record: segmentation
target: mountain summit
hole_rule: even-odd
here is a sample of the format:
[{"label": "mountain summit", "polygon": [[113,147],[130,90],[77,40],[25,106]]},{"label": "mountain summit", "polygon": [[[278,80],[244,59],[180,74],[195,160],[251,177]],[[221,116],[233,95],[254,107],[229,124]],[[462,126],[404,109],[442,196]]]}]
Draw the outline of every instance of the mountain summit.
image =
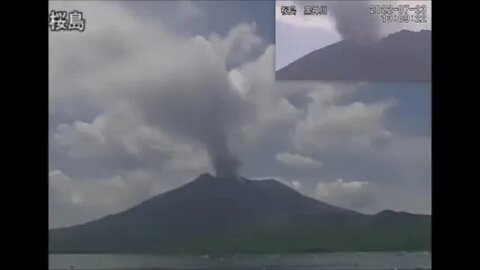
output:
[{"label": "mountain summit", "polygon": [[51,253],[167,253],[286,252],[294,252],[348,250],[429,250],[429,216],[416,215],[391,211],[372,216],[333,206],[305,196],[276,180],[250,180],[242,177],[234,178],[223,178],[205,174],[181,187],[156,196],[128,210],[77,226],[51,230],[49,236]]},{"label": "mountain summit", "polygon": [[395,82],[410,81],[431,81],[431,31],[425,30],[417,32],[406,30],[402,30],[370,43],[358,42],[354,40],[343,40],[311,52],[286,66],[276,72],[276,79],[283,80],[349,80]]}]

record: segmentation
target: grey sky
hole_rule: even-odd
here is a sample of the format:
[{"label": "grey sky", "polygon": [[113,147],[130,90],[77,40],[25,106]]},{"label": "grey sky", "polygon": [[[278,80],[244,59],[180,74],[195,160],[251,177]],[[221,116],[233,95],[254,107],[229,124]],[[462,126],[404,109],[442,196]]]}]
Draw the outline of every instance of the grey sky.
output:
[{"label": "grey sky", "polygon": [[[51,8],[83,11],[87,20],[86,32],[80,33],[53,32],[50,36],[50,199],[50,227],[67,226],[84,222],[123,210],[154,195],[184,184],[203,172],[212,170],[204,143],[185,133],[182,124],[171,120],[191,121],[191,106],[198,106],[194,99],[221,97],[228,91],[238,96],[238,105],[241,109],[248,108],[248,114],[228,136],[229,145],[242,161],[241,174],[253,178],[275,177],[307,195],[372,214],[385,208],[430,214],[430,84],[359,84],[308,82],[274,82],[275,53],[274,38],[274,6],[272,2],[229,1],[222,3],[215,1],[185,3],[158,1],[136,3],[107,1],[81,1],[76,2],[50,2]],[[171,15],[178,8],[190,10],[181,18]],[[182,136],[177,136],[177,127],[181,127]],[[179,27],[178,20],[188,22]],[[169,102],[175,110],[167,109]]]},{"label": "grey sky", "polygon": [[338,34],[323,30],[309,27],[301,28],[293,25],[280,22],[276,22],[276,46],[277,50],[276,59],[276,64],[275,66],[276,70],[280,69],[310,52],[317,49],[327,46],[340,40]]}]

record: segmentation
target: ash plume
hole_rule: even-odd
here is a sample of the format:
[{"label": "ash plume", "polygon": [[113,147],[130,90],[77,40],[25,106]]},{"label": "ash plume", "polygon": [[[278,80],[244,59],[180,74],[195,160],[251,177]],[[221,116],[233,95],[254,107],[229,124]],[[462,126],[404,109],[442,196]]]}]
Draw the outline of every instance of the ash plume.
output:
[{"label": "ash plume", "polygon": [[380,19],[378,16],[370,14],[369,11],[371,1],[336,1],[334,2],[328,2],[328,11],[333,16],[337,30],[344,40],[348,39],[357,41],[358,42],[369,42],[374,41],[380,37],[381,25]]},{"label": "ash plume", "polygon": [[[210,108],[220,114],[233,113],[229,118],[219,121],[218,117],[216,122],[210,122],[204,127],[208,128],[200,132],[199,136],[197,139],[205,145],[210,161],[217,177],[226,178],[237,178],[239,169],[241,165],[240,159],[237,156],[232,150],[228,142],[230,133],[236,128],[244,111],[240,100],[232,99],[229,104],[233,105],[233,112],[227,112],[228,107],[219,106]],[[236,105],[231,104],[235,101]]]},{"label": "ash plume", "polygon": [[251,110],[248,103],[233,89],[224,75],[217,74],[211,75],[212,70],[197,70],[195,74],[190,72],[190,81],[185,81],[181,83],[175,82],[175,87],[163,87],[159,90],[155,89],[144,91],[145,95],[135,95],[142,98],[138,101],[144,113],[146,122],[154,125],[176,136],[181,137],[195,143],[199,143],[204,146],[208,154],[211,165],[218,177],[236,178],[240,163],[239,159],[229,145],[229,139],[239,128]]},{"label": "ash plume", "polygon": [[238,170],[241,165],[239,158],[233,154],[228,145],[227,136],[218,134],[216,135],[221,135],[214,140],[208,140],[206,145],[210,160],[212,164],[215,171],[217,177],[226,178],[237,178],[238,174]]}]

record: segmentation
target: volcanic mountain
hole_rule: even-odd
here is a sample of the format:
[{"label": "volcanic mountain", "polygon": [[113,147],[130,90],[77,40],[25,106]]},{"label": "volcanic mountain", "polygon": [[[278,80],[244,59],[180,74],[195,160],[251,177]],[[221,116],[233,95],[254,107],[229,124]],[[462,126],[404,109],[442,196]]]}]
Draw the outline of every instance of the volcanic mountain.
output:
[{"label": "volcanic mountain", "polygon": [[271,252],[298,252],[396,250],[430,250],[430,216],[384,211],[375,215],[367,215],[330,205],[306,196],[275,180],[251,180],[244,178],[225,178],[215,177],[209,174],[204,174],[183,186],[149,199],[140,204],[125,211],[84,224],[65,228],[53,229],[49,231],[50,253],[248,253]]},{"label": "volcanic mountain", "polygon": [[313,51],[284,67],[276,72],[276,79],[283,80],[350,80],[391,82],[414,81],[431,81],[431,31],[425,30],[417,32],[406,30],[402,30],[370,43],[360,42],[353,40],[343,40],[328,46]]}]

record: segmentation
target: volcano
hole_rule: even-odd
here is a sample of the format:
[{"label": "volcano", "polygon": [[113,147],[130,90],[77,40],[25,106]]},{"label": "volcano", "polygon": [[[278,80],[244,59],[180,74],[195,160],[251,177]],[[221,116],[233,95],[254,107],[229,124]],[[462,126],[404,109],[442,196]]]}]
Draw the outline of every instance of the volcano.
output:
[{"label": "volcano", "polygon": [[54,253],[180,253],[184,254],[225,253],[321,252],[332,251],[430,250],[430,216],[384,211],[375,215],[368,215],[331,205],[306,196],[275,180],[250,180],[242,177],[232,178],[215,177],[209,174],[204,174],[181,187],[153,197],[138,205],[117,214],[109,215],[97,220],[80,225],[49,230],[49,252]]},{"label": "volcano", "polygon": [[402,30],[370,43],[360,42],[353,40],[343,40],[328,46],[318,49],[307,54],[286,66],[276,72],[276,79],[281,80],[345,80],[391,82],[418,81],[431,81],[431,31],[425,30],[417,32],[406,30]]}]

